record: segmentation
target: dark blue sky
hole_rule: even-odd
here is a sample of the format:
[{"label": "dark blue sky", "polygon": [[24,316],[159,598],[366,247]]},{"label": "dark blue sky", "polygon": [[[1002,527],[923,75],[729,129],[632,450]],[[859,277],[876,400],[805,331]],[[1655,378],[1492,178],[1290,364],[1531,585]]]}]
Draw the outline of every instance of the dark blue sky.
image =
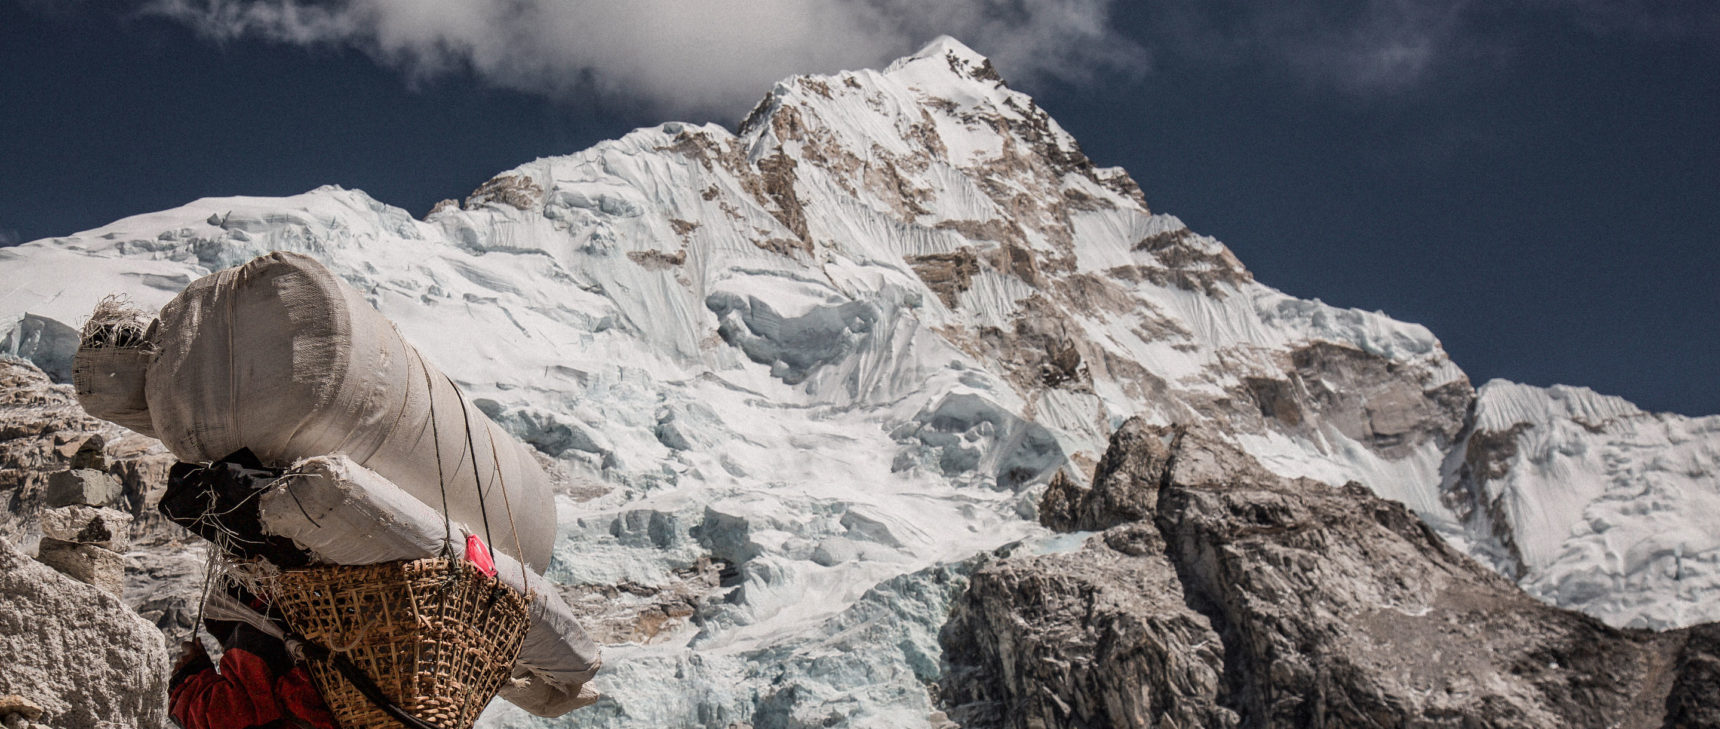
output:
[{"label": "dark blue sky", "polygon": [[[1124,2],[1112,8],[1117,35],[1140,44],[1131,63],[1099,64],[1083,82],[1032,72],[1020,84],[1071,131],[1099,164],[1124,166],[1141,183],[1150,205],[1226,242],[1262,281],[1296,295],[1370,309],[1427,325],[1477,383],[1496,376],[1536,384],[1580,384],[1657,409],[1700,415],[1720,409],[1720,16],[1701,9],[1654,16],[1572,11],[1555,1],[1463,7],[1462,16],[1430,14],[1442,24],[1405,40],[1405,24],[1382,23],[1369,1],[1353,0],[1320,17],[1260,18],[1240,3]],[[68,233],[210,195],[287,195],[327,183],[359,188],[420,215],[439,199],[462,196],[494,173],[537,157],[574,152],[631,128],[676,118],[733,124],[739,116],[675,112],[614,90],[600,98],[565,87],[543,94],[501,88],[494,77],[462,67],[427,77],[339,43],[301,47],[243,37],[214,42],[171,20],[117,11],[108,3],[51,4],[0,0],[0,239],[26,240]],[[1391,52],[1358,57],[1357,45]]]}]

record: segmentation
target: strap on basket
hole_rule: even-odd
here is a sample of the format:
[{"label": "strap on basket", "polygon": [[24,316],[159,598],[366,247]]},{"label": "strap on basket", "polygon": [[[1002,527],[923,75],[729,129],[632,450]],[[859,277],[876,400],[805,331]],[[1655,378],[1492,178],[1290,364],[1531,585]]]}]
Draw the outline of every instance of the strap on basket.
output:
[{"label": "strap on basket", "polygon": [[358,691],[378,709],[401,724],[406,729],[441,729],[412,715],[388,699],[370,677],[343,654],[335,652],[295,632],[287,632],[288,640],[299,644],[308,658],[332,664]]}]

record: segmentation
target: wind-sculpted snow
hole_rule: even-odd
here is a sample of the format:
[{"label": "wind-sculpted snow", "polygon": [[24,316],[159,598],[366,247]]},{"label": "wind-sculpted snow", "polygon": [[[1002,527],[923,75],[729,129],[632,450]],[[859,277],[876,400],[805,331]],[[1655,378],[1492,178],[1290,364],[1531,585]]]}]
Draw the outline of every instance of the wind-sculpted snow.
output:
[{"label": "wind-sculpted snow", "polygon": [[1720,513],[1720,417],[1692,418],[1644,412],[1624,400],[1573,387],[1538,388],[1495,380],[1479,390],[1473,429],[1452,487],[1462,502],[1478,505],[1470,519],[1477,532],[1496,534],[1494,560],[1532,594],[1553,603],[1578,609],[1619,626],[1663,628],[1720,620],[1720,532],[1714,521]]},{"label": "wind-sculpted snow", "polygon": [[[78,234],[0,250],[0,329],[27,313],[75,328],[104,294],[122,291],[144,308],[158,307],[194,278],[276,248],[311,254],[352,283],[491,416],[541,453],[560,484],[560,533],[550,573],[611,643],[596,685],[610,697],[565,719],[566,726],[802,726],[840,715],[859,725],[902,726],[928,721],[937,629],[964,562],[976,554],[1044,533],[1033,518],[1041,487],[1057,473],[1083,481],[1119,422],[1136,414],[1155,424],[1206,422],[1277,474],[1342,484],[1353,479],[1408,505],[1452,540],[1485,552],[1509,535],[1523,545],[1551,539],[1530,579],[1569,565],[1584,581],[1560,578],[1539,594],[1584,607],[1689,589],[1690,558],[1658,554],[1644,564],[1685,566],[1625,572],[1623,562],[1571,551],[1526,509],[1476,509],[1452,480],[1474,391],[1425,327],[1293,297],[1258,283],[1222,244],[1146,207],[1141,191],[1123,170],[1094,167],[1067,132],[970,50],[946,38],[888,67],[780,82],[734,133],[715,125],[661,124],[571,155],[538,159],[486,181],[463,203],[442,203],[422,221],[356,191],[327,187],[289,198],[210,198]],[[1643,415],[1692,441],[1687,462],[1642,455],[1671,489],[1712,482],[1712,425]],[[1531,505],[1561,474],[1522,467],[1510,491]],[[1701,514],[1654,511],[1663,532],[1709,525]],[[498,708],[491,726],[539,726],[536,720]],[[1640,519],[1609,522],[1607,534],[1649,526]],[[1594,498],[1626,498],[1623,484]]]}]

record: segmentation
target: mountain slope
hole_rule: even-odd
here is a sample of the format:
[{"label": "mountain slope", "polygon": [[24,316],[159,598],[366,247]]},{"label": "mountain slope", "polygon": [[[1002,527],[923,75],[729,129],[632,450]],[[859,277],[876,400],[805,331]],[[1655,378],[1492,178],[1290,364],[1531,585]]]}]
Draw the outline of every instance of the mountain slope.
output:
[{"label": "mountain slope", "polygon": [[952,715],[965,726],[1092,727],[1704,727],[1714,725],[1701,707],[1720,694],[1707,652],[1720,624],[1661,632],[1613,629],[1592,618],[1536,602],[1509,581],[1449,548],[1400,504],[1379,500],[1356,483],[1339,487],[1275,477],[1225,441],[1198,428],[1153,427],[1132,419],[1117,430],[1088,490],[1060,481],[1048,490],[1042,518],[1052,528],[1094,530],[1073,549],[1000,556],[977,570],[940,637],[950,669],[939,682]]},{"label": "mountain slope", "polygon": [[[671,123],[509,170],[420,220],[358,192],[327,187],[289,198],[210,198],[78,234],[0,250],[0,320],[6,348],[47,364],[66,354],[44,320],[75,328],[100,297],[116,290],[153,309],[198,276],[277,248],[313,254],[359,289],[490,414],[543,454],[560,481],[562,529],[551,571],[612,642],[600,686],[613,698],[579,715],[580,725],[761,724],[847,716],[855,726],[921,723],[933,709],[923,684],[937,675],[937,629],[973,555],[1046,533],[1033,521],[1040,488],[1056,474],[1083,481],[1123,419],[1209,425],[1279,476],[1363,483],[1381,496],[1403,502],[1452,542],[1509,569],[1524,544],[1562,544],[1561,521],[1536,520],[1534,505],[1561,473],[1519,466],[1508,483],[1463,465],[1506,460],[1482,400],[1424,327],[1289,296],[1257,282],[1223,245],[1147,208],[1139,187],[1123,170],[1096,168],[1045,111],[1004,84],[984,58],[944,38],[883,70],[789,79],[772,90],[737,130]],[[1601,549],[1539,552],[1524,579],[1556,569],[1596,574],[1602,597],[1539,591],[1607,620],[1661,626],[1720,618],[1720,601],[1660,569],[1628,573],[1609,553],[1653,534],[1712,532],[1712,513],[1689,509],[1720,492],[1713,470],[1670,468],[1664,503],[1650,515],[1618,508]],[[1652,415],[1709,455],[1720,440],[1706,422]],[[1696,538],[1676,542],[1680,561],[1716,565],[1720,550]],[[530,723],[502,709],[495,725]]]}]

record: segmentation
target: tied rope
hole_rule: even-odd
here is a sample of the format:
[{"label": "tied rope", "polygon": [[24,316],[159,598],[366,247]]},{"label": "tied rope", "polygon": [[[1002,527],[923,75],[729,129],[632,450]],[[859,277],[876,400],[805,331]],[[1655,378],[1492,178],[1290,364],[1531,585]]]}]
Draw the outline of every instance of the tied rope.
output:
[{"label": "tied rope", "polygon": [[516,546],[516,554],[522,571],[521,586],[529,605],[531,598],[529,587],[529,578],[525,564],[523,550],[520,543],[511,507],[511,501],[506,484],[499,465],[499,456],[493,435],[486,429],[492,455],[492,462],[496,464],[495,475],[500,482],[505,507],[511,533]]},{"label": "tied rope", "polygon": [[[461,406],[463,424],[466,431],[467,448],[469,452],[473,470],[474,484],[483,525],[485,547],[489,554],[492,564],[494,563],[494,550],[483,484],[479,476],[477,453],[473,439],[471,423],[464,396],[452,379],[444,375],[450,386],[454,391]],[[492,460],[493,470],[499,472],[499,464]]]},{"label": "tied rope", "polygon": [[442,557],[451,561],[453,546],[451,527],[451,520],[448,514],[448,499],[439,441],[439,428],[435,412],[435,399],[433,381],[421,354],[417,354],[417,360],[426,382],[427,396],[430,406],[430,427],[433,438],[433,445],[438,474],[438,486],[440,491],[445,534],[442,552]]}]

